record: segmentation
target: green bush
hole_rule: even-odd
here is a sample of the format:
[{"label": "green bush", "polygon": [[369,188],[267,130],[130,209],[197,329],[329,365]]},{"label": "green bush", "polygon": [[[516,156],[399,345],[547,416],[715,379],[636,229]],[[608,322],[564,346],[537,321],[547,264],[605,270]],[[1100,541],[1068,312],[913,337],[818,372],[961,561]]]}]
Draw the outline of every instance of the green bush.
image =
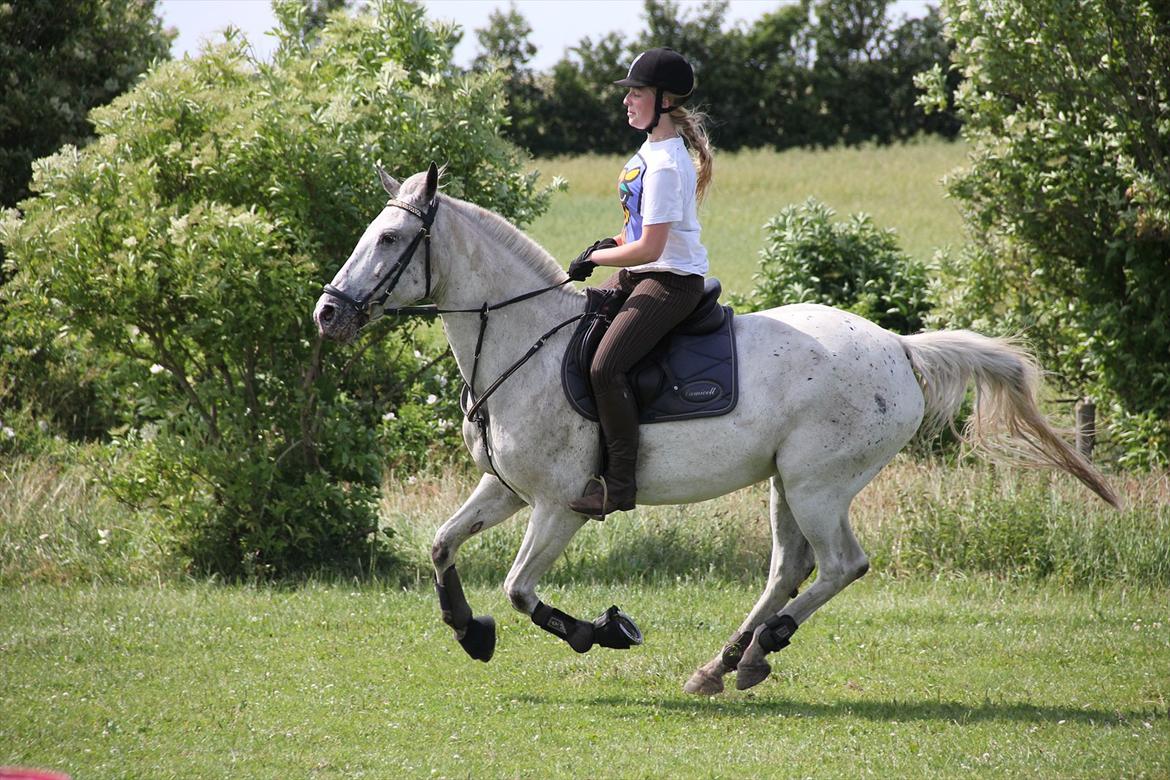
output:
[{"label": "green bush", "polygon": [[926,268],[899,249],[894,231],[878,229],[867,215],[857,213],[844,222],[834,222],[835,211],[810,197],[804,204],[787,206],[765,225],[766,236],[754,289],[749,299],[739,303],[762,308],[798,303],[818,303],[843,308],[900,334],[919,331],[930,308]]},{"label": "green bush", "polygon": [[277,3],[280,44],[271,63],[255,59],[244,41],[234,36],[195,59],[163,64],[132,91],[91,115],[99,138],[82,152],[70,147],[36,164],[33,188],[40,195],[5,215],[0,230],[14,278],[3,290],[2,325],[22,333],[21,348],[0,356],[15,392],[0,399],[0,409],[37,397],[49,380],[37,372],[37,354],[85,366],[103,414],[118,418],[103,466],[108,484],[123,501],[166,524],[173,547],[198,571],[228,575],[285,575],[326,566],[354,567],[368,561],[376,527],[374,500],[389,442],[403,448],[389,459],[421,461],[429,444],[453,445],[458,427],[396,438],[389,410],[406,419],[452,369],[416,351],[410,340],[415,326],[381,322],[363,346],[345,348],[321,343],[310,318],[313,302],[385,199],[372,169],[375,163],[408,175],[435,159],[448,165],[447,191],[524,222],[540,212],[546,203],[518,150],[499,137],[503,109],[497,76],[453,76],[451,31],[426,25],[422,10],[412,3],[386,0],[356,18],[338,14],[310,40],[303,36],[305,5],[291,0]]},{"label": "green bush", "polygon": [[[958,74],[964,81],[954,97],[971,151],[970,163],[951,178],[949,188],[962,210],[976,249],[958,257],[955,275],[964,282],[941,305],[952,324],[980,326],[978,320],[1011,320],[1016,330],[1025,328],[1042,361],[1070,392],[1118,403],[1119,422],[1144,417],[1163,421],[1159,434],[1126,439],[1136,447],[1141,442],[1165,447],[1170,437],[1170,297],[1165,290],[1170,271],[1170,127],[1165,110],[1170,101],[1170,6],[1163,2],[1021,0],[987,3],[974,0],[947,0],[948,36],[956,46],[950,75],[937,68],[918,82],[929,91],[923,102],[941,107],[946,102],[949,79]],[[1127,455],[1130,461],[1166,462],[1170,452]]]}]

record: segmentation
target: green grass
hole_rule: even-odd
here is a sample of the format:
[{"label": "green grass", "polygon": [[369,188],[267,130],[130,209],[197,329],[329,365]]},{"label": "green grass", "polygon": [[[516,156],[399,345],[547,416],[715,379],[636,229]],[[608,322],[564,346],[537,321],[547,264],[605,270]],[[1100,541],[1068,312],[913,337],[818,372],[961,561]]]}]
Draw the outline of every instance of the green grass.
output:
[{"label": "green grass", "polygon": [[[700,211],[704,243],[710,255],[711,275],[721,278],[726,291],[749,294],[764,238],[763,225],[786,205],[815,197],[836,210],[840,218],[859,211],[869,213],[879,227],[896,229],[901,247],[914,257],[929,261],[936,249],[962,243],[961,220],[955,205],[945,197],[940,178],[966,162],[966,146],[927,138],[903,145],[823,150],[750,151],[717,155],[714,187]],[[526,230],[565,266],[594,239],[619,232],[622,214],[616,196],[616,180],[626,156],[586,156],[536,160],[533,164],[546,184],[555,176],[564,177],[570,185],[566,192],[554,195],[549,210]],[[590,283],[606,278],[599,274]]]},{"label": "green grass", "polygon": [[469,660],[439,621],[432,593],[336,584],[281,590],[194,585],[156,588],[34,586],[0,591],[0,764],[52,767],[85,778],[679,777],[806,776],[952,777],[977,773],[1008,777],[1165,777],[1170,770],[1170,635],[1165,592],[1117,589],[1071,591],[991,581],[896,581],[872,575],[853,586],[801,628],[790,648],[774,656],[774,677],[751,691],[697,699],[679,689],[692,670],[716,651],[757,595],[756,585],[589,586],[543,592],[551,602],[572,613],[591,616],[615,600],[639,619],[648,644],[626,652],[596,651],[581,657],[510,610],[498,588],[469,588],[472,605],[500,621],[500,645],[490,665]]}]

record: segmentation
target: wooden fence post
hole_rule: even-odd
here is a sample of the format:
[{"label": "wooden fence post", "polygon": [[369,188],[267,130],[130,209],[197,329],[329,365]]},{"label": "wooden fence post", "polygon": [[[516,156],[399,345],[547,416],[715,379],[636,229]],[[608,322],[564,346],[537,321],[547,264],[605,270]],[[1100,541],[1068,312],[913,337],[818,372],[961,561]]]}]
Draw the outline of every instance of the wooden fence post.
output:
[{"label": "wooden fence post", "polygon": [[1095,404],[1091,398],[1081,398],[1075,404],[1075,445],[1077,450],[1088,459],[1091,459],[1095,441],[1096,430],[1095,411]]}]

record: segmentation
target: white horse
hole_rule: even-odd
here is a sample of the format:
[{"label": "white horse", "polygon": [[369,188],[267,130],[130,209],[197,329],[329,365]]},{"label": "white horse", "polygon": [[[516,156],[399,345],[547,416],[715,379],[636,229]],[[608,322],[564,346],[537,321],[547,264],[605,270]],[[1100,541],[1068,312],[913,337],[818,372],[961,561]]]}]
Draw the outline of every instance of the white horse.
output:
[{"label": "white horse", "polygon": [[[966,435],[973,444],[1003,433],[1040,463],[1069,472],[1115,507],[1119,499],[1090,464],[1058,436],[1036,407],[1037,366],[1015,345],[962,330],[898,336],[852,314],[820,305],[794,305],[734,317],[741,391],[738,405],[726,416],[643,426],[637,472],[638,504],[677,504],[706,500],[769,479],[773,548],[766,588],[726,646],[692,675],[684,690],[707,695],[723,691],[723,675],[737,669],[736,686],[744,690],[769,676],[768,653],[786,646],[797,627],[868,568],[868,560],[850,528],[848,513],[853,498],[920,429],[952,424],[970,381],[977,387],[977,406]],[[490,617],[473,617],[454,567],[457,550],[469,537],[500,523],[527,505],[533,509],[523,543],[503,586],[511,605],[582,653],[594,644],[625,648],[642,640],[630,619],[613,607],[591,624],[540,603],[535,586],[587,520],[567,507],[598,464],[597,426],[571,411],[562,390],[559,365],[572,328],[555,328],[583,312],[584,295],[566,285],[566,274],[550,255],[497,214],[437,192],[438,174],[434,165],[400,185],[380,170],[382,182],[392,199],[366,230],[314,309],[320,334],[347,342],[386,305],[401,306],[429,298],[438,307],[458,368],[486,416],[463,423],[464,440],[483,475],[471,496],[438,531],[432,551],[442,615],[472,658],[490,660],[496,633]],[[818,577],[806,591],[796,591],[816,565]],[[529,362],[516,365],[531,344]]]}]

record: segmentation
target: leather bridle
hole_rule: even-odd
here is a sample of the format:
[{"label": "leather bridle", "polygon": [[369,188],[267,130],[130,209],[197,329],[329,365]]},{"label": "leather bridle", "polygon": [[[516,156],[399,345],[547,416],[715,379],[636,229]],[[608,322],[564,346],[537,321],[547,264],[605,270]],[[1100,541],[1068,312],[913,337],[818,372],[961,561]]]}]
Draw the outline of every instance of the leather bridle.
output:
[{"label": "leather bridle", "polygon": [[[354,297],[329,284],[324,285],[323,291],[347,305],[360,315],[368,317],[370,308],[375,305],[382,306],[399,282],[414,257],[420,242],[425,245],[424,258],[425,291],[424,298],[431,298],[431,272],[430,229],[433,223],[439,202],[437,195],[430,203],[425,212],[411,204],[395,199],[390,199],[386,205],[400,208],[418,217],[422,224],[398,261],[386,271],[366,297]],[[390,314],[399,311],[403,313],[421,313],[414,306],[400,310],[386,309],[385,313]],[[385,284],[383,292],[375,297],[375,293]]]},{"label": "leather bridle", "polygon": [[[538,338],[528,351],[491,383],[481,395],[476,395],[476,383],[489,313],[538,296],[561,287],[572,280],[567,278],[561,282],[515,296],[499,303],[484,302],[479,308],[441,309],[434,305],[400,307],[383,309],[383,314],[433,316],[444,314],[478,313],[480,320],[479,331],[474,352],[471,376],[460,399],[466,419],[478,425],[491,470],[510,491],[515,492],[495,467],[488,424],[486,401],[501,385],[540,350],[551,336],[567,326],[587,316],[584,311],[560,323]],[[387,205],[403,209],[419,218],[422,224],[399,260],[378,281],[369,294],[364,297],[354,297],[329,284],[324,285],[323,291],[353,309],[355,313],[368,319],[370,308],[375,305],[382,306],[396,286],[413,258],[420,242],[424,243],[425,300],[431,297],[431,274],[430,229],[433,224],[439,201],[436,194],[425,212],[411,204],[395,199],[388,200]],[[380,295],[374,296],[383,285],[387,285]]]}]

